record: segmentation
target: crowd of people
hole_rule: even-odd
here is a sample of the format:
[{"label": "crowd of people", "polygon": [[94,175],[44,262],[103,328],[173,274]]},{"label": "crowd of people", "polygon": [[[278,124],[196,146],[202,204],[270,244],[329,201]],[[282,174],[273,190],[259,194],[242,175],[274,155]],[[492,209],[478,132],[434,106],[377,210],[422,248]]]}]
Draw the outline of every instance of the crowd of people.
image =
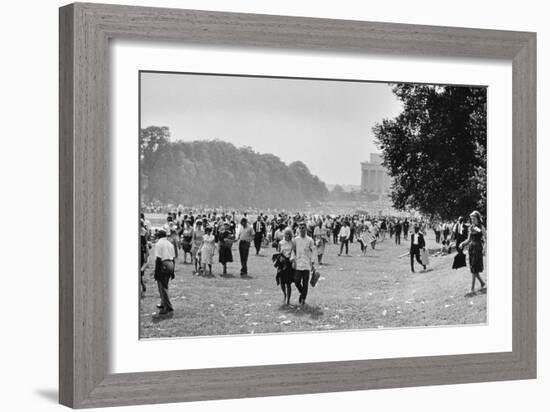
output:
[{"label": "crowd of people", "polygon": [[[362,253],[366,254],[368,249],[375,250],[378,243],[390,238],[397,246],[403,241],[410,241],[409,255],[411,272],[415,272],[415,261],[426,271],[429,260],[425,239],[428,230],[434,230],[436,244],[442,245],[436,256],[451,253],[453,248],[458,252],[452,266],[456,268],[466,266],[463,251],[468,246],[472,283],[471,294],[475,293],[475,281],[479,280],[482,290],[486,285],[479,275],[483,270],[483,258],[486,241],[486,234],[479,212],[472,212],[468,225],[461,216],[454,222],[429,221],[421,218],[406,218],[387,216],[371,216],[364,214],[322,215],[298,213],[230,212],[214,210],[179,209],[167,212],[165,223],[154,229],[144,213],[141,214],[141,286],[144,293],[146,287],[143,279],[150,252],[154,255],[154,276],[158,284],[160,299],[160,314],[170,314],[173,310],[168,294],[168,282],[174,277],[175,265],[178,255],[183,264],[192,264],[194,276],[213,276],[212,267],[217,260],[222,266],[222,276],[227,275],[227,265],[234,261],[232,244],[237,243],[240,263],[240,277],[248,277],[248,260],[251,247],[258,256],[263,248],[272,248],[274,260],[277,253],[287,264],[280,265],[288,272],[276,274],[277,284],[283,279],[291,277],[300,294],[299,303],[304,305],[307,295],[310,276],[316,272],[315,265],[322,266],[326,245],[330,243],[339,245],[338,256],[349,255],[351,244],[358,244]],[[152,209],[144,208],[145,213]]]}]

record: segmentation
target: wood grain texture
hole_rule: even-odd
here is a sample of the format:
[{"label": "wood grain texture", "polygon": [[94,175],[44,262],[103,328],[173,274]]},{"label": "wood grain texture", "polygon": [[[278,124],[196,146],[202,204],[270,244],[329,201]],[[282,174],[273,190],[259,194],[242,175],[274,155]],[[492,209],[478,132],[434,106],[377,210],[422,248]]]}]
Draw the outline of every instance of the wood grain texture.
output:
[{"label": "wood grain texture", "polygon": [[522,366],[528,369],[532,375],[536,375],[536,238],[537,229],[536,224],[536,37],[532,36],[517,53],[513,60],[513,199],[513,326],[513,352],[518,351]]},{"label": "wood grain texture", "polygon": [[74,312],[73,299],[73,234],[74,230],[73,223],[73,116],[74,109],[73,90],[73,78],[74,20],[71,14],[73,7],[71,6],[60,12],[59,19],[60,32],[59,57],[60,70],[59,77],[59,131],[60,135],[59,148],[59,262],[60,269],[59,277],[59,401],[65,404],[73,404],[74,360],[73,344],[74,338],[73,316]]},{"label": "wood grain texture", "polygon": [[[536,37],[533,33],[260,15],[75,3],[60,9],[60,371],[60,403],[76,408],[135,404],[283,395],[307,393],[534,378],[536,373]],[[513,66],[513,214],[513,351],[504,353],[319,363],[125,374],[109,374],[107,309],[109,254],[108,248],[109,139],[108,96],[109,40],[118,38],[181,42],[185,43],[291,49],[301,51],[334,51],[344,53],[372,53],[422,55],[433,57],[494,58],[511,61]]]}]

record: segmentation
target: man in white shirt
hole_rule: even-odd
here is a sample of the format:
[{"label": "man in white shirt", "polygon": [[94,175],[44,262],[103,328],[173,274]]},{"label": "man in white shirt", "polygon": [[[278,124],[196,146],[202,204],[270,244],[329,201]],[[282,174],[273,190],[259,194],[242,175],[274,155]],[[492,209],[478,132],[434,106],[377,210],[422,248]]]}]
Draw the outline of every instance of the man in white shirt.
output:
[{"label": "man in white shirt", "polygon": [[242,218],[240,227],[237,231],[237,237],[239,248],[239,252],[241,264],[241,269],[240,273],[241,277],[247,277],[248,273],[247,264],[251,242],[254,238],[254,231],[251,225],[249,225],[246,218]]},{"label": "man in white shirt", "polygon": [[349,250],[349,241],[351,233],[350,225],[349,221],[346,220],[340,229],[339,234],[340,247],[340,251],[337,256],[341,256],[342,253],[345,245],[346,252],[346,255],[348,255]]},{"label": "man in white shirt", "polygon": [[157,282],[161,303],[159,304],[160,309],[159,315],[168,315],[173,314],[174,310],[169,298],[168,291],[168,286],[169,280],[174,278],[175,268],[175,259],[176,253],[175,248],[172,242],[166,238],[166,231],[160,229],[157,234],[159,238],[155,245],[154,251],[155,257],[155,272],[154,277]]},{"label": "man in white shirt", "polygon": [[299,222],[299,235],[294,240],[294,249],[296,266],[295,270],[294,281],[298,290],[300,293],[299,303],[304,306],[308,291],[308,285],[310,274],[310,270],[314,269],[313,257],[315,248],[313,239],[307,235],[307,230],[305,222]]}]

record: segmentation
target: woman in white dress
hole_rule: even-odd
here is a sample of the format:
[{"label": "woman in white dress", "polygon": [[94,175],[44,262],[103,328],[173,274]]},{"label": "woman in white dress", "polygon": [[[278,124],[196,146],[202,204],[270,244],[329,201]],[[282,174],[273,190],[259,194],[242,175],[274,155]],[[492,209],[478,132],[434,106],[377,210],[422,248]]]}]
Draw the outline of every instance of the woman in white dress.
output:
[{"label": "woman in white dress", "polygon": [[202,273],[206,275],[206,268],[208,265],[208,275],[212,277],[212,266],[215,253],[215,237],[212,233],[212,227],[206,227],[202,245],[200,248],[201,261],[202,267]]}]

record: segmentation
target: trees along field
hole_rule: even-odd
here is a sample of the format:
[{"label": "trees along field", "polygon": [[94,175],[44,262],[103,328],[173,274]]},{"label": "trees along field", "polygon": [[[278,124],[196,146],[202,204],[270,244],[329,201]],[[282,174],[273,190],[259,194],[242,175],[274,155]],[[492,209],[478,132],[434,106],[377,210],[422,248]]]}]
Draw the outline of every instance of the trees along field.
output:
[{"label": "trees along field", "polygon": [[311,173],[306,165],[299,160],[288,165],[274,154],[260,154],[247,147],[236,148],[233,144],[218,140],[208,140],[186,142],[180,141],[170,141],[170,133],[167,127],[151,126],[141,129],[140,142],[140,185],[141,197],[145,202],[158,201],[162,203],[182,203],[190,205],[265,207],[278,208],[301,207],[308,202],[315,203],[323,200],[329,195],[325,183]]}]

